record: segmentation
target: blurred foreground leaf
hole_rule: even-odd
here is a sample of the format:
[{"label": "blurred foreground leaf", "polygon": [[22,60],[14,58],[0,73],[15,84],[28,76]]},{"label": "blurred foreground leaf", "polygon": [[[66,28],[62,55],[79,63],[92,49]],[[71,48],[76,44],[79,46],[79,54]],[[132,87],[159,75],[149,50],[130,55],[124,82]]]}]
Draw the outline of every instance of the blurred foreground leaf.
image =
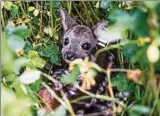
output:
[{"label": "blurred foreground leaf", "polygon": [[16,96],[13,92],[14,91],[11,91],[7,89],[2,85],[1,84],[2,89],[1,90],[2,94],[1,99],[2,103],[1,110],[1,115],[4,116],[23,116],[21,115],[26,116],[32,116],[30,111],[31,101],[27,98],[21,98]]},{"label": "blurred foreground leaf", "polygon": [[65,84],[74,84],[76,81],[80,73],[79,67],[77,66],[75,66],[75,67],[71,73],[67,75],[62,77],[61,79],[60,77],[60,81]]},{"label": "blurred foreground leaf", "polygon": [[44,60],[39,56],[37,51],[29,51],[28,54],[30,61],[34,67],[41,68],[43,68],[45,64],[45,60]]},{"label": "blurred foreground leaf", "polygon": [[138,116],[145,115],[149,115],[149,113],[150,109],[148,107],[137,105],[132,106],[129,110],[129,112],[130,116]]},{"label": "blurred foreground leaf", "polygon": [[28,30],[27,26],[14,26],[16,27],[9,25],[6,26],[6,31],[8,35],[14,35],[19,36],[24,39],[26,37],[29,35],[29,28]]},{"label": "blurred foreground leaf", "polygon": [[100,6],[100,8],[105,9],[107,9],[109,6],[111,2],[109,1],[101,1]]},{"label": "blurred foreground leaf", "polygon": [[36,70],[32,70],[30,71],[25,71],[19,78],[21,83],[25,84],[29,84],[33,83],[39,79],[40,77],[41,72]]},{"label": "blurred foreground leaf", "polygon": [[54,116],[66,116],[66,110],[64,106],[62,105],[60,105],[56,110],[54,113]]},{"label": "blurred foreground leaf", "polygon": [[23,49],[23,48],[25,45],[25,40],[24,42],[23,38],[19,37],[21,36],[12,35],[8,37],[8,44],[11,48],[12,50],[16,52],[22,49]]}]

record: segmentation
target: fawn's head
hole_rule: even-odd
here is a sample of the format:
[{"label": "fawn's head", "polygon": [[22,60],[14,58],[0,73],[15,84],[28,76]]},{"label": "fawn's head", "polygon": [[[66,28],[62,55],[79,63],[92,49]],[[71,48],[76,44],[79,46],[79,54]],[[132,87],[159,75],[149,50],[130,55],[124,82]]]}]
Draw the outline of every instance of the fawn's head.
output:
[{"label": "fawn's head", "polygon": [[[92,50],[96,45],[97,44],[96,31],[99,28],[103,25],[99,23],[91,29],[89,27],[82,25],[79,24],[68,15],[66,11],[62,8],[60,8],[60,12],[62,23],[63,28],[64,30],[64,34],[62,38],[62,44],[63,48],[62,49],[62,53],[63,59],[67,62],[73,61],[74,59],[78,58],[82,58],[82,59],[90,55],[90,54]],[[100,26],[98,25],[100,24]]]}]

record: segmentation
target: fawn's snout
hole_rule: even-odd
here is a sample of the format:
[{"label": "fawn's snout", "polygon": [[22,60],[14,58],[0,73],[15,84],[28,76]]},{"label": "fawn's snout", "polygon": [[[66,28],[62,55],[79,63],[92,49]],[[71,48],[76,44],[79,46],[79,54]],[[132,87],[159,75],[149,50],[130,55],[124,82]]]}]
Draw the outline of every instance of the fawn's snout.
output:
[{"label": "fawn's snout", "polygon": [[65,52],[63,56],[64,59],[70,61],[72,61],[76,59],[77,57],[76,53],[72,52]]}]

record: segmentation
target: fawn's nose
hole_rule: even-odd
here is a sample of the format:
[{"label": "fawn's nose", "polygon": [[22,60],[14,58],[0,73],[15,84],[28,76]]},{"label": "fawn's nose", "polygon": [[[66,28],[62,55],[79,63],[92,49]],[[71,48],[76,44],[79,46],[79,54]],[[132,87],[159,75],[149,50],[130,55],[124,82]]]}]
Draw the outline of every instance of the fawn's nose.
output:
[{"label": "fawn's nose", "polygon": [[70,52],[66,52],[64,55],[64,57],[66,60],[73,61],[75,58],[76,60],[76,56],[77,57],[75,53]]}]

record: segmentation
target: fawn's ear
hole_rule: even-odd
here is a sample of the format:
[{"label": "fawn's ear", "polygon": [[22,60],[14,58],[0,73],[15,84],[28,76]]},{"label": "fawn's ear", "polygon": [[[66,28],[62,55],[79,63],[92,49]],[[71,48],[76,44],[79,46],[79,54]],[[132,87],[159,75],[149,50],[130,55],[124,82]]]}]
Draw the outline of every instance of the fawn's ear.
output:
[{"label": "fawn's ear", "polygon": [[92,31],[98,41],[98,44],[104,47],[105,46],[109,44],[109,43],[113,43],[117,42],[122,39],[123,39],[122,35],[123,31],[121,28],[113,28],[107,24],[109,23],[107,22],[101,22],[92,27]]},{"label": "fawn's ear", "polygon": [[105,47],[108,43],[109,41],[110,43],[110,36],[108,39],[108,32],[107,34],[108,30],[107,27],[108,29],[108,22],[103,22],[105,21],[101,22],[100,22],[92,27],[91,29],[93,33],[94,34],[96,39],[97,39],[98,43],[97,44],[103,47]]},{"label": "fawn's ear", "polygon": [[108,23],[109,22],[100,22],[98,23],[91,28],[91,29],[93,33],[97,38],[97,40],[99,36],[101,32],[101,31],[105,30],[104,31],[107,29]]},{"label": "fawn's ear", "polygon": [[63,27],[64,31],[68,31],[66,30],[70,29],[76,25],[78,24],[67,14],[67,13],[64,8],[60,8],[60,14]]}]

